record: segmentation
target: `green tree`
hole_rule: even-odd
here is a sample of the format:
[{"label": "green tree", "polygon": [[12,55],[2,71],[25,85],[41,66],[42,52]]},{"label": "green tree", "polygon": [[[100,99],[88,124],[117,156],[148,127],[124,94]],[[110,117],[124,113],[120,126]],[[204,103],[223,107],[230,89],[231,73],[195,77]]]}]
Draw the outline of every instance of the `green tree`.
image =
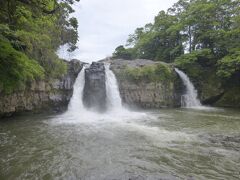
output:
[{"label": "green tree", "polygon": [[[59,46],[67,43],[71,46],[69,50],[74,50],[78,39],[77,28],[78,24],[76,18],[70,18],[69,15],[74,12],[70,5],[75,1],[73,0],[61,0],[63,1],[49,0],[1,0],[0,13],[0,41],[2,44],[0,51],[3,53],[0,57],[0,65],[3,69],[7,64],[7,57],[9,62],[11,61],[12,65],[8,65],[7,71],[1,71],[0,81],[2,82],[0,89],[12,87],[12,91],[16,88],[12,80],[12,85],[5,86],[7,76],[14,71],[18,75],[24,77],[18,78],[24,85],[28,81],[39,79],[35,76],[39,75],[39,78],[55,78],[63,75],[66,71],[66,65],[63,61],[59,59],[55,53]],[[25,76],[23,72],[28,72],[29,67],[39,69],[43,69],[44,76],[40,75],[43,73],[37,73],[33,76],[29,75]],[[21,68],[15,68],[14,64],[18,64],[22,63]],[[35,62],[30,66],[30,62]],[[8,76],[12,78],[17,76]],[[24,70],[24,65],[26,69]]]},{"label": "green tree", "polygon": [[122,53],[130,53],[132,58],[142,58],[151,59],[157,61],[174,62],[179,67],[183,69],[189,69],[191,73],[196,75],[195,77],[208,71],[226,82],[235,82],[235,84],[239,84],[239,60],[240,38],[240,0],[180,0],[166,11],[160,11],[153,22],[135,30],[134,34],[130,35],[127,41],[127,45],[131,48],[120,48]]},{"label": "green tree", "polygon": [[163,61],[168,62],[172,62],[175,58],[183,53],[183,48],[181,40],[180,30],[180,26],[177,24],[178,20],[176,17],[168,14],[162,11],[155,18],[154,24],[148,24],[143,28],[137,28],[134,34],[130,35],[127,41],[127,45],[133,46],[134,51],[136,58],[142,58]]},{"label": "green tree", "polygon": [[113,58],[117,59],[118,58],[122,59],[126,59],[128,60],[134,58],[132,57],[133,55],[130,51],[132,50],[130,49],[125,49],[123,45],[120,46],[118,46],[115,50],[113,54]]}]

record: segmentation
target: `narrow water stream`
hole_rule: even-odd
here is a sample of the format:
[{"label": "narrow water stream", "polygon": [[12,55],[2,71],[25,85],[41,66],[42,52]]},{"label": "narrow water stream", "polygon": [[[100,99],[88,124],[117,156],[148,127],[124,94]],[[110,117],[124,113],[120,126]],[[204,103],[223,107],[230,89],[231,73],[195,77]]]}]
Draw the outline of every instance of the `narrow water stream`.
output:
[{"label": "narrow water stream", "polygon": [[175,69],[175,70],[180,77],[183,83],[186,88],[186,90],[185,94],[182,95],[181,101],[181,105],[182,107],[191,108],[197,108],[199,109],[204,108],[201,103],[199,99],[198,100],[198,95],[197,91],[187,75],[182,71],[176,68]]}]

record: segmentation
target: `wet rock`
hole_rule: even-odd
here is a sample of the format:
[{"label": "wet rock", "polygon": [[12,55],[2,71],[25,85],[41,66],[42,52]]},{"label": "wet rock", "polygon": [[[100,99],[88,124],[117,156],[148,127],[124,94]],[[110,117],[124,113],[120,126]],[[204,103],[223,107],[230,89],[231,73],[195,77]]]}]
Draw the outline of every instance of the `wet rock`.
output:
[{"label": "wet rock", "polygon": [[106,82],[105,68],[103,63],[95,62],[93,62],[89,68],[85,69],[85,84],[84,89],[83,102],[85,106],[86,107],[90,109],[96,110],[101,112],[106,110],[106,89],[105,80]]}]

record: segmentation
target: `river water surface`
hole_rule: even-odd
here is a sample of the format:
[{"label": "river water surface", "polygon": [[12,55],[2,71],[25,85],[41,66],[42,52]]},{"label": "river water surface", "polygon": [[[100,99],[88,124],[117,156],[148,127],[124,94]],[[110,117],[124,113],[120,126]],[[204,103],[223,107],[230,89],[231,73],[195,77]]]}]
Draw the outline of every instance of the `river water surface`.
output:
[{"label": "river water surface", "polygon": [[204,110],[180,109],[165,109],[141,113],[125,113],[121,115],[114,113],[106,115],[99,115],[95,113],[86,117],[82,118],[81,114],[75,115],[67,114],[57,115],[32,115],[0,120],[0,179],[74,179],[99,180],[160,179],[240,179],[239,169],[240,165],[240,112],[238,111],[223,109],[217,109],[209,111]]}]

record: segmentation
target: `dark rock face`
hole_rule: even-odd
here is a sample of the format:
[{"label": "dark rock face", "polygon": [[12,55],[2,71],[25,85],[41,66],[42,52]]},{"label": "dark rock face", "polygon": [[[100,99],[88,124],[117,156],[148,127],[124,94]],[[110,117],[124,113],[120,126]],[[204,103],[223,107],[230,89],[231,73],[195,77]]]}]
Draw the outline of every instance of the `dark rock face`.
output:
[{"label": "dark rock face", "polygon": [[106,89],[105,80],[106,82],[105,68],[103,63],[95,62],[93,62],[90,67],[90,68],[85,69],[85,84],[84,89],[83,102],[85,106],[86,107],[90,109],[96,110],[102,112],[106,110]]},{"label": "dark rock face", "polygon": [[69,62],[66,61],[68,68],[67,73],[60,78],[47,81],[35,81],[31,83],[29,87],[28,87],[23,90],[17,90],[11,94],[0,94],[0,117],[10,116],[16,113],[27,112],[57,112],[65,110],[72,96],[73,90],[73,86],[76,78],[78,74],[81,70],[84,64],[77,60],[73,60]]},{"label": "dark rock face", "polygon": [[183,83],[180,77],[175,71],[175,69],[173,72],[175,76],[175,78],[173,82],[174,86],[173,91],[174,97],[173,95],[174,99],[173,97],[174,103],[174,107],[181,107],[181,103],[182,95],[186,92],[186,88]]}]

